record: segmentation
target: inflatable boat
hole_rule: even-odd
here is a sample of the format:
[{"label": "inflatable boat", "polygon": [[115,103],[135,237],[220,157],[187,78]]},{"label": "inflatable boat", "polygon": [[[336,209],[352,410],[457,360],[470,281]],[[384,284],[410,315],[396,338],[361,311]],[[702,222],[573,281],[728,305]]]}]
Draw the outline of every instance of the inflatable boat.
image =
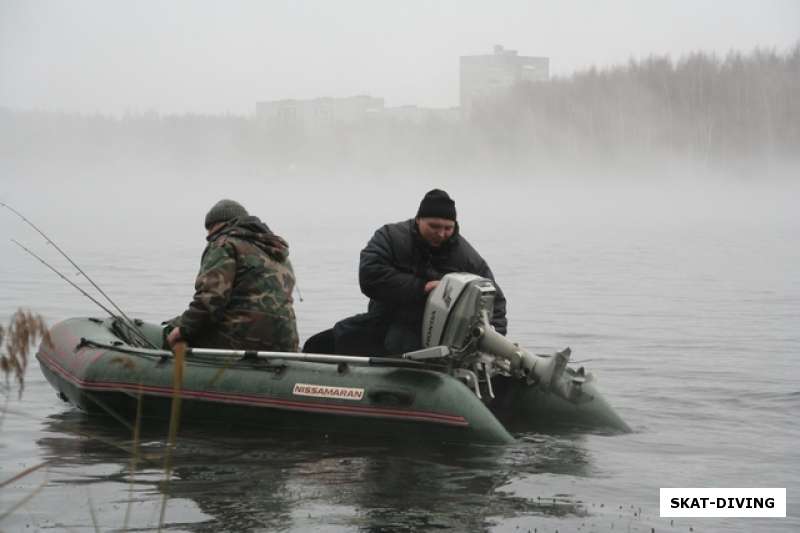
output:
[{"label": "inflatable boat", "polygon": [[514,442],[510,429],[528,431],[558,425],[624,432],[631,430],[600,394],[592,374],[569,365],[569,348],[548,356],[533,355],[494,331],[488,321],[495,290],[492,281],[469,274],[448,274],[429,297],[424,316],[423,349],[393,357],[367,357],[343,355],[206,349],[191,347],[180,353],[162,349],[164,333],[161,325],[121,317],[68,319],[51,327],[49,343],[43,342],[36,354],[42,371],[61,398],[86,411],[107,413],[132,423],[138,409],[143,417],[169,418],[174,398],[180,398],[181,424],[192,422],[273,429],[288,428],[327,433],[343,433],[410,440],[498,444]]}]

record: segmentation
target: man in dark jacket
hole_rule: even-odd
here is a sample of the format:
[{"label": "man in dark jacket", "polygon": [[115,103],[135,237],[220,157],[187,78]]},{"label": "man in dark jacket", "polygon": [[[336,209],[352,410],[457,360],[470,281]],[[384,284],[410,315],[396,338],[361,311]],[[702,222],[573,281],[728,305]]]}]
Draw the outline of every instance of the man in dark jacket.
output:
[{"label": "man in dark jacket", "polygon": [[208,243],[203,253],[200,270],[195,283],[195,295],[187,310],[176,320],[166,340],[171,347],[181,340],[197,347],[283,351],[298,351],[298,336],[292,296],[295,280],[292,266],[288,259],[288,244],[255,216],[250,216],[242,205],[232,200],[221,200],[211,208],[205,219]]},{"label": "man in dark jacket", "polygon": [[[459,232],[454,201],[443,190],[435,189],[428,192],[420,203],[416,218],[384,226],[377,230],[360,255],[359,278],[361,291],[370,299],[367,313],[342,320],[333,327],[335,350],[339,353],[372,354],[399,354],[421,348],[421,325],[428,294],[434,289],[445,274],[453,272],[464,272],[476,274],[494,281],[494,277],[487,263]],[[506,299],[498,285],[491,323],[499,333],[506,334]]]}]

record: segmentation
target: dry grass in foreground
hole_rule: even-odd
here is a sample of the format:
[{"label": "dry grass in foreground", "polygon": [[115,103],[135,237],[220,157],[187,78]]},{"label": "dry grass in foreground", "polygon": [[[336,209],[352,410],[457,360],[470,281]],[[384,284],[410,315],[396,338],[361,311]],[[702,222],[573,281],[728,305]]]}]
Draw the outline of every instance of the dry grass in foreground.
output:
[{"label": "dry grass in foreground", "polygon": [[7,395],[11,390],[10,380],[13,375],[18,387],[18,393],[21,398],[24,388],[24,377],[30,351],[40,340],[52,344],[46,323],[41,315],[33,314],[30,310],[18,309],[9,322],[9,326],[5,329],[0,324],[0,370],[5,380],[5,391]]},{"label": "dry grass in foreground", "polygon": [[[7,399],[12,389],[11,378],[17,383],[19,397],[23,394],[25,373],[31,349],[41,341],[53,346],[48,329],[42,316],[23,309],[18,309],[11,319],[7,328],[0,325],[0,371],[5,382],[4,386],[0,389]],[[176,364],[173,387],[173,400],[164,460],[165,484],[169,484],[172,468],[172,455],[177,444],[177,436],[181,412],[181,394],[186,344],[179,344],[175,350]],[[142,460],[152,461],[152,458],[142,457],[139,450],[142,394],[138,396],[136,419],[133,428],[133,444],[131,450],[125,450],[132,454],[129,474],[131,496],[125,514],[122,531],[128,531],[132,508],[136,466]],[[5,510],[0,509],[0,522],[21,508],[42,491],[47,483],[47,478],[21,500]],[[46,460],[20,472],[9,479],[0,481],[0,489],[9,485],[45,467],[49,467],[51,460]],[[168,493],[165,492],[162,499],[158,527],[159,532],[164,528]],[[99,531],[91,500],[89,504],[92,521],[95,531]],[[110,412],[118,420],[123,418],[118,413]],[[0,406],[0,417],[6,412]]]},{"label": "dry grass in foreground", "polygon": [[[5,395],[6,405],[12,389],[11,380],[12,376],[17,384],[18,395],[21,399],[24,388],[24,380],[30,351],[40,340],[52,345],[47,326],[42,316],[38,314],[33,314],[30,310],[18,309],[11,318],[7,329],[0,325],[0,371],[5,382],[0,388],[1,396]],[[45,487],[46,479],[42,483],[20,501],[13,505],[9,509],[0,511],[0,521],[16,511],[40,492]],[[1,489],[36,471],[48,465],[50,461],[48,460],[28,468],[7,480],[0,482]],[[5,414],[5,407],[0,412],[0,423]]]}]

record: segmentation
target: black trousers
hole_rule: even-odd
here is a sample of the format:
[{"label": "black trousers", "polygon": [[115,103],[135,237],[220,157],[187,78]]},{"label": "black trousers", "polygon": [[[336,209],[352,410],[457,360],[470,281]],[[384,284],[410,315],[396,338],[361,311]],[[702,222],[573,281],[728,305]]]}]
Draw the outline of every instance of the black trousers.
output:
[{"label": "black trousers", "polygon": [[304,345],[302,351],[306,353],[323,353],[349,355],[374,356],[391,356],[421,349],[421,324],[411,324],[403,322],[386,322],[380,317],[368,313],[364,313],[346,318],[336,323],[333,328],[318,333],[309,338]]}]

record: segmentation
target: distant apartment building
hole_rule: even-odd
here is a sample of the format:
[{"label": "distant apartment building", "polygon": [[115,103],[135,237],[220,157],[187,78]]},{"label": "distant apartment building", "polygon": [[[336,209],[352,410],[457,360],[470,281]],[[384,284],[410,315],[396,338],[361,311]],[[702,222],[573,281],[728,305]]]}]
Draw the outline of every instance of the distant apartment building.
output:
[{"label": "distant apartment building", "polygon": [[256,117],[259,122],[284,127],[299,127],[309,130],[319,129],[338,124],[352,124],[384,110],[384,99],[363,95],[358,95],[350,97],[339,98],[327,97],[303,100],[290,99],[256,102]]},{"label": "distant apartment building", "polygon": [[426,108],[413,105],[388,107],[383,110],[378,116],[383,119],[391,120],[396,122],[409,123],[419,125],[430,122],[454,123],[460,121],[460,111],[458,107],[442,108]]},{"label": "distant apartment building", "polygon": [[470,117],[475,105],[481,101],[490,100],[506,94],[517,83],[527,81],[544,81],[549,79],[549,58],[543,57],[519,56],[516,50],[508,50],[499,45],[495,45],[493,54],[487,55],[460,56],[460,104],[463,117]]}]

